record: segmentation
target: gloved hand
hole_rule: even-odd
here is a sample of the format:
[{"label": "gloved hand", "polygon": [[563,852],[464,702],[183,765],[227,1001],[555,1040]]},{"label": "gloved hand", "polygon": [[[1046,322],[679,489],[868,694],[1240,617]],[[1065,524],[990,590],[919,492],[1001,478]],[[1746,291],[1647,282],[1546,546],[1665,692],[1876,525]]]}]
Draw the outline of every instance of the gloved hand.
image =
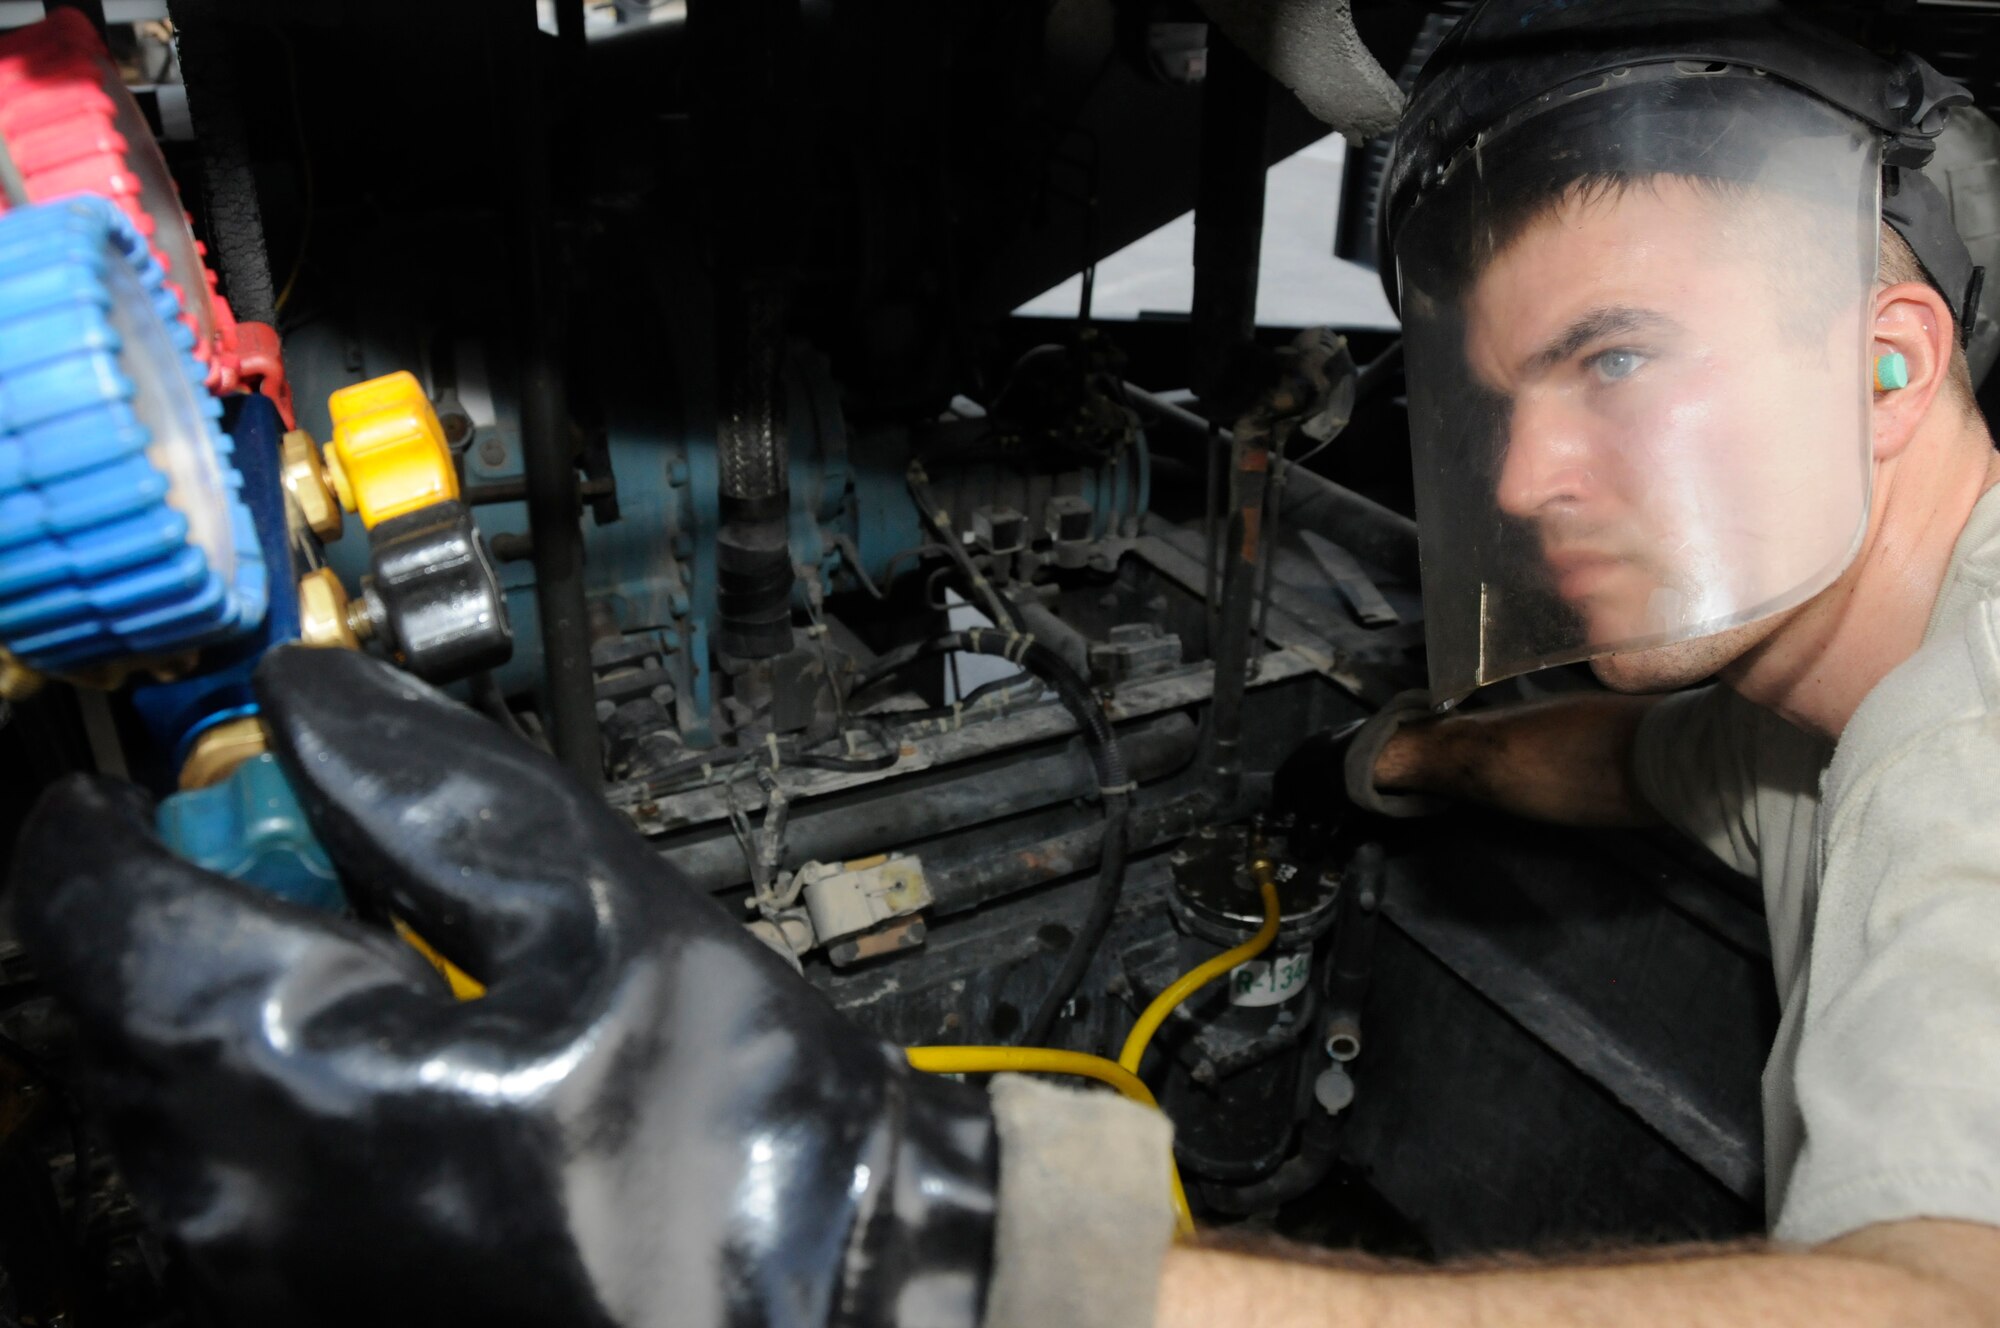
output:
[{"label": "gloved hand", "polygon": [[1274,777],[1272,809],[1275,816],[1288,817],[1308,834],[1329,841],[1357,812],[1392,818],[1409,818],[1434,814],[1449,805],[1448,799],[1419,794],[1385,792],[1376,786],[1375,770],[1384,748],[1404,725],[1428,719],[1432,713],[1426,691],[1406,691],[1396,696],[1376,715],[1309,737],[1286,758]]},{"label": "gloved hand", "polygon": [[911,1072],[899,1051],[862,1033],[652,852],[615,813],[518,738],[387,666],[345,651],[283,649],[262,665],[256,684],[274,748],[357,904],[399,916],[488,988],[484,999],[458,1004],[426,961],[383,929],[300,909],[186,864],[159,844],[145,796],[126,785],[78,776],[50,791],[23,832],[14,877],[19,930],[48,985],[78,1019],[93,1087],[130,1183],[159,1226],[179,1243],[227,1322],[249,1325],[480,1325],[977,1324],[990,1273],[996,1177],[995,1124],[984,1092]]}]

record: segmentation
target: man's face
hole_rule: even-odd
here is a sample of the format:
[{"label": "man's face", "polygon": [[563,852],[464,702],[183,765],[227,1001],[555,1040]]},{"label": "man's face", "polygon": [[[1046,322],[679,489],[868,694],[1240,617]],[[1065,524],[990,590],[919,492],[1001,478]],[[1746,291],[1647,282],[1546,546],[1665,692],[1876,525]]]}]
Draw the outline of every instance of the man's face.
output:
[{"label": "man's face", "polygon": [[[1586,644],[1603,647],[1671,637],[1701,624],[1712,633],[1700,640],[1603,657],[1595,663],[1605,681],[1628,691],[1682,685],[1715,671],[1769,633],[1773,620],[1717,631],[1728,619],[1768,610],[1846,552],[1865,479],[1853,456],[1856,424],[1858,368],[1868,351],[1859,318],[1836,318],[1826,334],[1801,335],[1768,264],[1782,252],[1783,209],[1718,197],[1674,176],[1657,178],[1616,195],[1566,200],[1493,258],[1467,298],[1466,352],[1475,377],[1504,400],[1504,437],[1495,501],[1502,513],[1531,527],[1550,589],[1578,617]],[[1828,531],[1828,512],[1850,514],[1846,529]]]}]

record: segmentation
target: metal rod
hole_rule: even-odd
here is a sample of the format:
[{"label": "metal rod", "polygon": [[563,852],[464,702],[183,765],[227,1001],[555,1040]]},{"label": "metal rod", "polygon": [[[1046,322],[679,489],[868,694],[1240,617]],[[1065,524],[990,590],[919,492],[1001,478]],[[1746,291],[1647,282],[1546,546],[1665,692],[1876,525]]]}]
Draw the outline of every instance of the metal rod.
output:
[{"label": "metal rod", "polygon": [[1259,594],[1259,604],[1254,635],[1261,651],[1270,649],[1267,628],[1282,520],[1283,493],[1289,468],[1283,457],[1284,445],[1290,439],[1287,434],[1282,436],[1273,454],[1271,484],[1265,503],[1263,537],[1267,551],[1263,564]]},{"label": "metal rod", "polygon": [[522,308],[521,429],[537,602],[544,658],[544,697],[555,754],[575,776],[594,788],[602,782],[601,742],[595,710],[583,576],[584,559],[577,472],[568,427],[560,365],[561,308],[551,296],[547,259],[552,225],[548,120],[534,6],[523,3],[516,12],[516,31],[510,34],[511,73],[504,90],[513,101],[514,150],[521,167],[514,181],[520,202],[515,240],[525,290]]},{"label": "metal rod", "polygon": [[[802,803],[788,825],[786,866],[795,866],[809,859],[836,860],[902,847],[943,834],[988,826],[991,822],[1094,795],[1097,779],[1080,750],[1080,741],[1032,756],[1005,755],[927,780],[907,796],[881,796],[898,784],[867,786],[850,795],[835,794]],[[1196,729],[1185,716],[1169,715],[1123,727],[1118,738],[1134,781],[1162,780],[1187,764],[1196,749]],[[746,882],[745,858],[725,827],[697,839],[668,843],[665,848],[678,870],[702,889],[719,892]],[[1101,838],[1101,818],[1094,809],[1084,812]]]},{"label": "metal rod", "polygon": [[[473,506],[520,502],[527,500],[529,490],[526,478],[509,478],[473,485],[462,485],[461,496],[466,503]],[[582,480],[578,486],[578,494],[583,500],[617,493],[615,478],[608,477]]]},{"label": "metal rod", "polygon": [[[1097,862],[1105,833],[1101,820],[1092,820],[1053,834],[997,842],[991,827],[971,830],[936,841],[925,853],[926,875],[935,899],[934,912],[940,917],[962,912],[1063,877],[1089,870]],[[1127,851],[1136,855],[1187,835],[1214,815],[1216,806],[1203,791],[1183,792],[1173,796],[1142,795],[1127,819]]]},{"label": "metal rod", "polygon": [[1282,515],[1295,525],[1318,533],[1347,549],[1364,562],[1410,584],[1418,584],[1420,572],[1417,526],[1413,520],[1302,467],[1288,467]]},{"label": "metal rod", "polygon": [[1243,52],[1211,26],[1207,72],[1203,84],[1194,244],[1194,287],[1191,312],[1191,352],[1200,394],[1211,396],[1241,348],[1253,340],[1265,193],[1268,112],[1272,86],[1270,80]]},{"label": "metal rod", "polygon": [[[1415,584],[1419,573],[1417,527],[1413,520],[1310,470],[1288,463],[1273,468],[1283,475],[1282,518],[1325,537],[1375,567]],[[1209,510],[1214,507],[1214,441],[1233,442],[1233,434],[1163,396],[1127,384],[1127,393],[1134,404],[1161,420],[1200,433],[1210,441],[1206,459]],[[1400,343],[1363,368],[1357,398],[1372,390],[1401,358]]]},{"label": "metal rod", "polygon": [[1221,522],[1219,508],[1217,474],[1219,463],[1218,441],[1224,436],[1220,427],[1212,424],[1206,428],[1203,461],[1205,489],[1204,534],[1206,564],[1204,586],[1205,619],[1208,650],[1213,654],[1219,629],[1219,583]]}]

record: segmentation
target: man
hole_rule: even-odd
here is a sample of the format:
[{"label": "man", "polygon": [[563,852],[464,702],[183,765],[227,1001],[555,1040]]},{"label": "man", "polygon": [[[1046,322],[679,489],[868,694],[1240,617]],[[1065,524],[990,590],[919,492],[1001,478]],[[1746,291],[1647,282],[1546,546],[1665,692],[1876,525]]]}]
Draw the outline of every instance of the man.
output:
[{"label": "man", "polygon": [[[1999,1320],[2000,935],[1992,708],[2000,694],[2000,509],[1980,502],[1997,473],[1984,428],[1955,385],[1954,302],[1908,269],[1871,282],[1878,155],[1892,134],[1758,81],[1782,63],[1649,48],[1614,67],[1654,69],[1634,123],[1588,92],[1504,127],[1545,178],[1507,177],[1504,132],[1437,133],[1475,99],[1455,76],[1548,22],[1572,45],[1621,5],[1509,3],[1484,9],[1426,75],[1401,152],[1415,196],[1391,194],[1423,478],[1430,565],[1435,675],[1447,692],[1558,658],[1590,658],[1619,687],[1674,686],[1720,672],[1731,689],[1658,701],[1614,697],[1402,728],[1391,715],[1351,746],[1357,801],[1384,806],[1380,789],[1471,794],[1556,820],[1681,820],[1770,881],[1788,1031],[1772,1061],[1778,1246],[1479,1271],[1382,1270],[1167,1242],[1164,1125],[1121,1101],[1002,1078],[987,1094],[922,1076],[843,1020],[549,761],[410,679],[345,652],[279,651],[258,682],[273,745],[350,890],[371,916],[403,918],[488,986],[462,1005],[386,930],[303,912],[186,865],[160,847],[132,790],[88,780],[55,789],[24,832],[16,870],[21,934],[83,1030],[93,1082],[131,1182],[226,1322],[1093,1325],[1662,1322],[1975,1323]],[[1572,81],[1513,82],[1501,117]],[[1814,825],[1816,765],[1841,738]],[[1798,264],[1782,261],[1796,226],[1816,237]],[[1678,79],[1736,78],[1708,93]]]}]

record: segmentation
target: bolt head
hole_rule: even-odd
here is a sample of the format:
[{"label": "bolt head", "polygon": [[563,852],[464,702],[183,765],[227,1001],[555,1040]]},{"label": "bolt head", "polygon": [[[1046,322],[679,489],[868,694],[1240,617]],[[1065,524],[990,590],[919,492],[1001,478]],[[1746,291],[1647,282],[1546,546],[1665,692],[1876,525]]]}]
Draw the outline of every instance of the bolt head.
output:
[{"label": "bolt head", "polygon": [[343,525],[342,508],[329,485],[321,452],[310,436],[303,430],[292,430],[284,435],[281,445],[281,482],[310,530],[324,542],[339,538]]},{"label": "bolt head", "polygon": [[349,622],[349,599],[338,577],[331,568],[322,567],[299,579],[297,586],[300,618],[300,641],[308,646],[359,649],[360,641]]}]

